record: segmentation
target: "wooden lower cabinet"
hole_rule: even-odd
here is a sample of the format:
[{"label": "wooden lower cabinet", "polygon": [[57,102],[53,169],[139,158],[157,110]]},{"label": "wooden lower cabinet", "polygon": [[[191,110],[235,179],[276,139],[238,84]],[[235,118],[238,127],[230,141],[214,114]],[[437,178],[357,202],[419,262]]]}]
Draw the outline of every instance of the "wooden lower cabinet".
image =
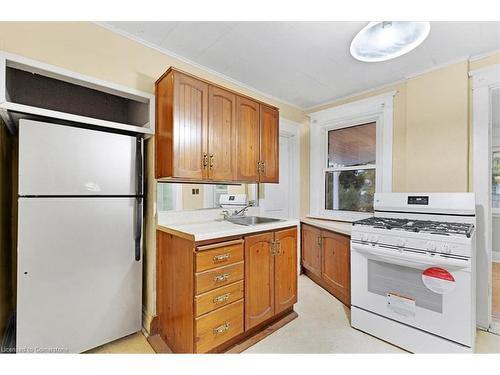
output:
[{"label": "wooden lower cabinet", "polygon": [[243,315],[244,309],[243,300],[240,300],[210,313],[204,315],[196,319],[195,328],[195,353],[205,353],[214,348],[222,344],[226,341],[244,332],[244,319]]},{"label": "wooden lower cabinet", "polygon": [[293,310],[293,306],[297,300],[297,228],[287,228],[224,241],[220,240],[201,244],[157,229],[157,298],[158,328],[160,336],[174,353],[196,353],[221,352],[262,331],[268,326]]},{"label": "wooden lower cabinet", "polygon": [[288,229],[245,237],[245,260],[246,264],[245,275],[245,319],[246,329],[251,328],[294,305],[297,301],[297,232],[296,228]]},{"label": "wooden lower cabinet", "polygon": [[270,318],[274,315],[274,262],[275,257],[272,252],[274,237],[274,233],[268,231],[268,233],[253,235],[245,238],[245,283],[246,287],[245,292],[245,324],[247,329],[251,328]]},{"label": "wooden lower cabinet", "polygon": [[350,307],[350,238],[345,235],[322,229],[317,228],[313,226],[302,224],[301,262],[305,274],[321,286],[326,289],[343,303]]}]

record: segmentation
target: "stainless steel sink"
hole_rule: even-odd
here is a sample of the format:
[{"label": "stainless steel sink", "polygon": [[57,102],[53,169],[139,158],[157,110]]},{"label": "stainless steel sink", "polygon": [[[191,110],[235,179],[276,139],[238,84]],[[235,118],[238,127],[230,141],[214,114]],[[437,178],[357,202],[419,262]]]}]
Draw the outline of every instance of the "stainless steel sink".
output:
[{"label": "stainless steel sink", "polygon": [[231,217],[226,220],[230,222],[239,225],[251,226],[261,224],[271,223],[275,222],[284,221],[283,219],[279,219],[266,217],[252,216],[245,216],[241,217]]}]

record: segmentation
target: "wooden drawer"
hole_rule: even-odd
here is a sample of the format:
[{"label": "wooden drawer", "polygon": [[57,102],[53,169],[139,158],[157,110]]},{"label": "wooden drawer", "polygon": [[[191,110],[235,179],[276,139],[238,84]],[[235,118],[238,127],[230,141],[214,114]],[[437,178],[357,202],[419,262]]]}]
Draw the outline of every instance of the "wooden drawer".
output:
[{"label": "wooden drawer", "polygon": [[244,262],[239,262],[230,265],[213,269],[200,273],[196,273],[195,278],[195,294],[197,295],[216,288],[230,284],[243,279],[244,273]]},{"label": "wooden drawer", "polygon": [[244,287],[243,280],[205,293],[195,297],[195,316],[197,317],[207,313],[223,306],[225,306],[244,297]]},{"label": "wooden drawer", "polygon": [[196,353],[204,353],[220,345],[230,339],[242,333],[244,329],[243,299],[223,307],[196,319],[195,324],[195,336],[194,341]]},{"label": "wooden drawer", "polygon": [[236,240],[220,243],[197,247],[196,260],[196,272],[200,272],[217,267],[242,261],[243,259],[243,240]]}]

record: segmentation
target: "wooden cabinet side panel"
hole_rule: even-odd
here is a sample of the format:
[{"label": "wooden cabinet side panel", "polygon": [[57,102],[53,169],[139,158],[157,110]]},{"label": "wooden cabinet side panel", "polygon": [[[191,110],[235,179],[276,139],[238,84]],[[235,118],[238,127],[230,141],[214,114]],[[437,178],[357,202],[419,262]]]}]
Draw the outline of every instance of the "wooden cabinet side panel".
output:
[{"label": "wooden cabinet side panel", "polygon": [[322,231],[323,245],[322,260],[322,278],[331,288],[334,292],[333,294],[346,305],[350,305],[350,245],[348,237],[328,231]]},{"label": "wooden cabinet side panel", "polygon": [[273,232],[266,233],[245,237],[245,331],[268,319],[274,315],[274,257],[271,253],[271,242],[273,239]]},{"label": "wooden cabinet side panel", "polygon": [[157,82],[155,88],[155,94],[156,98],[155,105],[156,106],[155,113],[156,128],[155,135],[155,178],[171,177],[173,172],[172,167],[173,158],[172,151],[173,123],[173,73],[171,72]]},{"label": "wooden cabinet side panel", "polygon": [[321,277],[322,257],[321,244],[320,246],[321,236],[321,230],[317,228],[307,225],[303,224],[301,234],[301,256],[302,266],[319,277]]},{"label": "wooden cabinet side panel", "polygon": [[157,310],[160,334],[171,349],[176,353],[192,353],[194,332],[193,323],[194,312],[193,299],[193,280],[194,264],[193,258],[194,243],[161,231],[157,231]]},{"label": "wooden cabinet side panel", "polygon": [[230,92],[214,86],[209,86],[209,130],[208,141],[209,163],[209,178],[218,181],[229,181],[237,179],[236,167],[236,141],[237,137],[236,114],[236,95]]},{"label": "wooden cabinet side panel", "polygon": [[260,129],[260,160],[263,162],[262,171],[260,175],[260,182],[273,183],[279,183],[279,112],[275,109],[261,104]]},{"label": "wooden cabinet side panel", "polygon": [[298,275],[297,264],[297,228],[275,231],[275,240],[278,245],[278,252],[274,258],[275,260],[275,315],[293,306],[297,301],[297,279]]},{"label": "wooden cabinet side panel", "polygon": [[208,177],[208,168],[203,166],[203,154],[207,153],[208,111],[208,84],[175,71],[174,80],[173,134],[173,176],[177,178],[182,178],[198,180]]},{"label": "wooden cabinet side panel", "polygon": [[257,163],[259,160],[259,148],[260,142],[259,137],[260,106],[257,102],[238,96],[236,97],[236,111],[237,133],[236,143],[237,151],[237,180],[242,181],[257,182],[259,178],[257,171]]}]

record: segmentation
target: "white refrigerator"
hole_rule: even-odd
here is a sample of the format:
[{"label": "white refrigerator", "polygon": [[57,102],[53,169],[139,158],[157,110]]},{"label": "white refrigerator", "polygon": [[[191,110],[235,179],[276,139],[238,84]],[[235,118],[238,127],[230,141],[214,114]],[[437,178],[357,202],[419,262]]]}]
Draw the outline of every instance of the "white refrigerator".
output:
[{"label": "white refrigerator", "polygon": [[79,353],[135,332],[141,330],[142,304],[142,285],[143,151],[142,140],[137,137],[82,128],[25,120],[19,120],[19,147],[17,279],[16,338],[16,352]]}]

